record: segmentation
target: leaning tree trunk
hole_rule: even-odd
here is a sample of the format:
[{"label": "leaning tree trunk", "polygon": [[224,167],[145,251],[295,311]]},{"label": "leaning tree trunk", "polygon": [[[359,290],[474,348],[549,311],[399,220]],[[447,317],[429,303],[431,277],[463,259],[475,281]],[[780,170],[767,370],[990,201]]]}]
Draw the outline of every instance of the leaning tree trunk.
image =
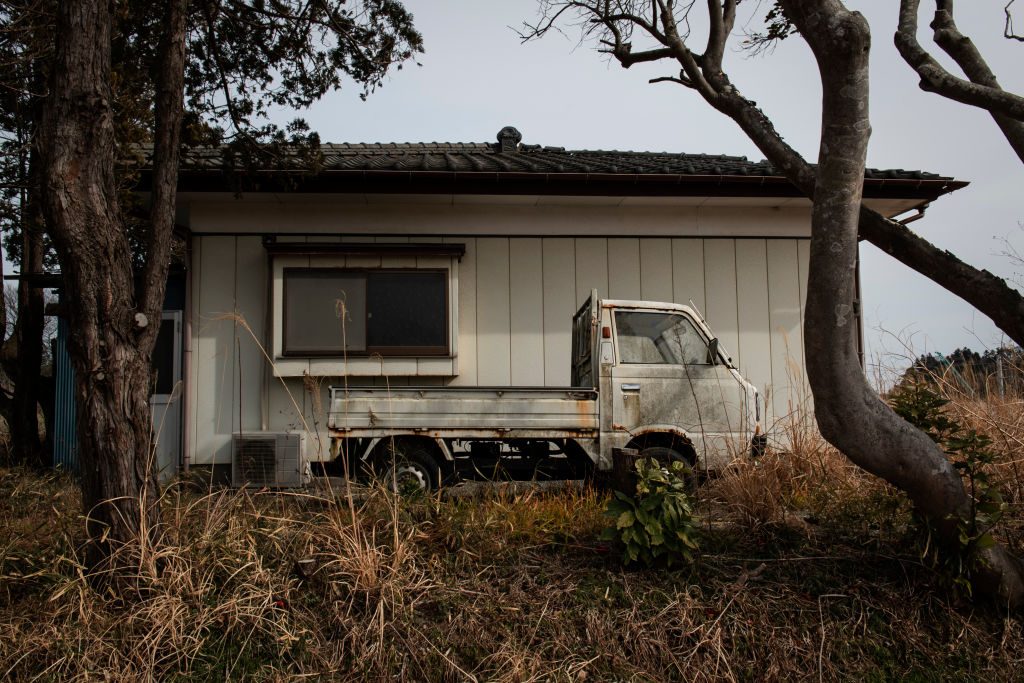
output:
[{"label": "leaning tree trunk", "polygon": [[[870,129],[868,113],[868,61],[870,37],[867,23],[859,13],[849,12],[839,0],[783,0],[782,5],[816,55],[823,87],[822,130],[812,215],[812,231],[804,336],[807,373],[815,403],[815,413],[822,435],[859,466],[906,491],[916,506],[934,525],[947,552],[960,551],[959,527],[968,520],[971,504],[960,477],[936,444],[928,436],[897,416],[867,383],[858,358],[855,317],[857,241],[866,152]],[[1020,562],[1001,545],[985,550],[973,579],[978,589],[1016,607],[1024,603],[1024,573]]]},{"label": "leaning tree trunk", "polygon": [[76,397],[83,499],[90,542],[85,557],[90,568],[140,566],[138,553],[121,554],[121,548],[146,552],[159,537],[158,491],[151,445],[150,388],[150,359],[157,325],[148,324],[154,315],[136,311],[130,247],[124,230],[115,180],[115,142],[111,103],[111,4],[105,0],[81,0],[58,3],[54,67],[37,137],[40,158],[43,212],[61,264],[70,330],[68,349],[76,374]]}]

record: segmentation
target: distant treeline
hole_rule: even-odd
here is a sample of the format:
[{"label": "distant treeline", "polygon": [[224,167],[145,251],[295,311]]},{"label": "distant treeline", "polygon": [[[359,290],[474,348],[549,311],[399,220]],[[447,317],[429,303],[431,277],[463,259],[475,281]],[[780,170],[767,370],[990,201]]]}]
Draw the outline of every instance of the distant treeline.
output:
[{"label": "distant treeline", "polygon": [[1024,351],[1019,347],[1003,347],[978,353],[966,347],[957,349],[950,354],[930,353],[919,356],[902,377],[899,384],[911,381],[942,382],[952,385],[965,393],[982,398],[990,396],[1024,396]]}]

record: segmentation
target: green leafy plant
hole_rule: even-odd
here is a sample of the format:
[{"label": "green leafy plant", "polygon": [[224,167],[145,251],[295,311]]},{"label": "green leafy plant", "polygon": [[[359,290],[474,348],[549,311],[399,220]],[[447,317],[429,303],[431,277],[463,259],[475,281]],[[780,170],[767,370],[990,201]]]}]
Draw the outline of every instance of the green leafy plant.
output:
[{"label": "green leafy plant", "polygon": [[988,466],[995,461],[996,455],[990,448],[992,440],[987,436],[967,427],[944,410],[949,401],[941,396],[925,382],[913,382],[902,385],[890,398],[891,405],[900,416],[929,435],[946,453],[951,463],[964,479],[971,503],[967,518],[959,521],[959,551],[940,560],[932,551],[931,544],[926,542],[924,554],[933,558],[956,586],[970,594],[972,590],[968,574],[977,560],[977,551],[993,546],[995,542],[991,532],[1003,516],[1007,507],[998,490],[991,482]]},{"label": "green leafy plant", "polygon": [[698,547],[693,537],[694,530],[691,501],[686,492],[688,468],[681,462],[674,462],[666,467],[652,459],[638,459],[635,464],[637,483],[634,495],[616,491],[614,497],[606,504],[605,515],[613,519],[613,525],[605,529],[602,536],[605,540],[615,540],[622,548],[623,558],[626,563],[640,563],[648,567],[663,562],[668,566],[692,562],[694,552]]}]

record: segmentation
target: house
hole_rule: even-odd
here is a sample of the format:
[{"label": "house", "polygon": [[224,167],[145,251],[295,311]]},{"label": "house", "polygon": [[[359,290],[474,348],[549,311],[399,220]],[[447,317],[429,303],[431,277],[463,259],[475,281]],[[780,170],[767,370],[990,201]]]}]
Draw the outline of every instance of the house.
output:
[{"label": "house", "polygon": [[[184,390],[156,417],[166,465],[229,464],[233,432],[301,430],[313,437],[312,457],[329,458],[323,442],[327,386],[333,384],[366,385],[549,386],[570,384],[571,316],[593,288],[611,298],[691,302],[701,311],[741,370],[768,398],[768,422],[786,415],[803,392],[801,327],[810,234],[810,203],[767,162],[712,155],[569,150],[522,143],[519,132],[507,126],[493,143],[340,144],[322,146],[324,166],[316,175],[298,175],[285,181],[270,175],[257,191],[233,192],[214,158],[194,157],[180,172],[178,222],[190,234],[184,305],[165,316],[181,325],[169,325],[161,361],[173,387],[180,378]],[[965,184],[923,171],[871,170],[866,174],[865,202],[888,217],[919,209]],[[335,300],[339,287],[350,294],[345,302]]]}]

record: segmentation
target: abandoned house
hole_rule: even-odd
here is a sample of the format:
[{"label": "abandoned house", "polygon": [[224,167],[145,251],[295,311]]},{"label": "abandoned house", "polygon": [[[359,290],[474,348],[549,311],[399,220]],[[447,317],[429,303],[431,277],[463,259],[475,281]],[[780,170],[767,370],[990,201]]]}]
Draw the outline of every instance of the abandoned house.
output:
[{"label": "abandoned house", "polygon": [[[691,304],[701,312],[741,371],[767,398],[767,424],[783,417],[805,397],[801,337],[810,230],[810,203],[768,163],[717,155],[573,150],[523,143],[517,130],[505,127],[495,143],[324,144],[322,170],[238,194],[227,183],[216,156],[193,156],[181,169],[177,222],[187,234],[186,272],[174,283],[155,363],[160,368],[154,405],[161,466],[170,473],[182,465],[230,464],[233,433],[302,430],[313,440],[324,433],[328,385],[569,386],[572,315],[594,288],[603,297]],[[865,183],[866,203],[890,218],[917,210],[966,183],[919,171],[869,170]],[[327,448],[313,445],[311,459],[328,458]],[[348,300],[336,301],[334,285],[344,285]]]}]

